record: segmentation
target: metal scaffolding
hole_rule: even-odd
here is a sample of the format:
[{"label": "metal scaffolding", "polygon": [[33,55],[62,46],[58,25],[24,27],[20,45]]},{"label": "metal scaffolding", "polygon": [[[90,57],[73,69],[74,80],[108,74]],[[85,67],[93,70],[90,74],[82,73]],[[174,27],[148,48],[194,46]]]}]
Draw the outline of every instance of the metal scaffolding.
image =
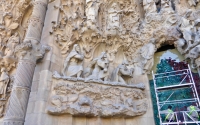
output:
[{"label": "metal scaffolding", "polygon": [[[180,70],[169,72],[162,73],[156,74],[152,71],[153,80],[154,82],[154,86],[156,97],[157,104],[158,110],[158,116],[160,120],[160,125],[182,125],[180,124],[188,125],[195,124],[200,125],[200,121],[199,121],[195,119],[189,115],[189,111],[183,111],[173,112],[173,114],[175,118],[175,120],[171,121],[171,118],[168,122],[163,118],[166,117],[166,113],[160,113],[162,112],[161,110],[163,106],[177,104],[186,104],[190,103],[195,104],[195,106],[199,108],[200,104],[200,103],[197,91],[192,74],[189,66],[188,64],[188,69]],[[171,99],[171,98],[177,90],[184,89],[186,89],[184,88],[191,89],[192,94],[192,98],[182,99],[177,99],[175,100]],[[164,80],[174,78],[174,77],[178,77],[181,78],[179,83],[173,83],[169,85],[159,85],[157,81],[162,80]],[[165,101],[161,101],[158,96],[160,92],[164,92],[165,91],[170,91],[170,94]],[[200,113],[199,109],[197,112],[199,112]]]}]

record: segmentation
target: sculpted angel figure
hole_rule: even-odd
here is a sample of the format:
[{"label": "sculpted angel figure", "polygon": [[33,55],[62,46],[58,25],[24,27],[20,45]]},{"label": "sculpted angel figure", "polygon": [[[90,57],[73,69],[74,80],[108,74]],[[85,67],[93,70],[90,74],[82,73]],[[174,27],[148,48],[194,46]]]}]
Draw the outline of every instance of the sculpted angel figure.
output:
[{"label": "sculpted angel figure", "polygon": [[1,98],[4,98],[5,100],[6,95],[6,91],[9,81],[9,76],[5,68],[2,68],[1,70],[0,83],[0,92]]},{"label": "sculpted angel figure", "polygon": [[93,80],[100,80],[107,81],[108,77],[108,72],[109,60],[108,60],[106,52],[102,52],[100,56],[94,59],[90,65],[90,72],[93,67],[92,73],[91,75],[87,77],[86,75],[85,81],[88,81],[92,79]]},{"label": "sculpted angel figure", "polygon": [[65,60],[62,72],[63,76],[74,77],[81,78],[81,76],[83,69],[83,65],[82,67],[83,63],[84,56],[85,55],[81,54],[80,48],[78,44],[75,44],[73,47],[72,51],[69,54]]},{"label": "sculpted angel figure", "polygon": [[129,65],[127,61],[123,61],[122,64],[119,65],[113,72],[111,76],[111,81],[123,83],[121,84],[127,84],[127,81],[126,83],[125,78],[131,78],[133,74],[133,69],[129,70],[127,66]]}]

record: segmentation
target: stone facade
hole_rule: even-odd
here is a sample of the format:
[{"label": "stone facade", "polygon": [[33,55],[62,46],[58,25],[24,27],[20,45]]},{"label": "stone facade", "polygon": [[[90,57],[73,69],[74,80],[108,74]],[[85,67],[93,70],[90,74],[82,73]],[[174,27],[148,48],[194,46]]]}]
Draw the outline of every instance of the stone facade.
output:
[{"label": "stone facade", "polygon": [[154,54],[158,48],[166,44],[174,45],[177,49],[185,58],[190,60],[192,66],[200,71],[200,9],[200,5],[199,0],[0,0],[0,67],[1,71],[0,76],[0,124],[5,125],[80,125],[134,125],[132,124],[142,125],[147,124],[154,125],[152,106],[148,80],[148,76],[154,64]]}]

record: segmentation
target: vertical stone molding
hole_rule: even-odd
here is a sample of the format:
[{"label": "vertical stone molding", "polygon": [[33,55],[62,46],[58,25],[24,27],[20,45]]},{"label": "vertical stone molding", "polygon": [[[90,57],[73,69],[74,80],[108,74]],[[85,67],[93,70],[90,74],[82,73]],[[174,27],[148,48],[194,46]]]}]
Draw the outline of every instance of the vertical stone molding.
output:
[{"label": "vertical stone molding", "polygon": [[16,73],[15,79],[12,91],[9,102],[8,107],[4,120],[4,125],[23,125],[25,117],[27,107],[28,103],[28,100],[31,88],[33,73],[34,75],[34,71],[36,64],[35,62],[32,62],[28,60],[20,60],[19,64],[18,62],[18,67]]}]

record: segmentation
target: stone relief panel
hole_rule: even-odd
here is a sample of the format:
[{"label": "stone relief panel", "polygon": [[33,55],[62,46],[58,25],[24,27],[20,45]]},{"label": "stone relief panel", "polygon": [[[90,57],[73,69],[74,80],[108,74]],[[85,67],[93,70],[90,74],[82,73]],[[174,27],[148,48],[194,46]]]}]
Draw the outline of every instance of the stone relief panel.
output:
[{"label": "stone relief panel", "polygon": [[[71,1],[69,4],[62,0],[60,6],[54,6],[54,9],[59,9],[58,20],[57,22],[52,22],[52,29],[49,33],[53,36],[55,45],[60,49],[60,53],[63,58],[63,63],[59,63],[62,67],[62,71],[55,71],[53,75],[53,82],[52,91],[50,95],[47,110],[49,114],[57,115],[64,114],[69,114],[77,116],[85,115],[90,116],[98,116],[102,117],[119,116],[131,117],[141,115],[147,111],[148,105],[146,101],[147,99],[145,94],[145,83],[136,83],[135,80],[139,76],[140,77],[149,73],[154,63],[153,56],[157,49],[166,41],[175,41],[177,37],[180,33],[176,30],[176,26],[180,17],[176,15],[169,2],[170,1],[162,1],[161,11],[159,14],[154,1],[147,0],[143,2],[145,13],[145,18],[143,21],[139,14],[139,9],[137,4],[131,0],[101,1],[96,0],[76,1]],[[172,34],[168,33],[169,30],[174,32]]]},{"label": "stone relief panel", "polygon": [[58,114],[71,114],[75,116],[82,116],[80,115],[89,116],[96,116],[105,117],[118,116],[129,117],[134,116],[141,115],[145,113],[147,109],[147,102],[145,94],[142,90],[145,89],[139,86],[123,86],[125,87],[120,86],[105,84],[103,85],[98,83],[92,82],[88,83],[80,82],[65,81],[67,80],[59,79],[61,80],[55,80],[55,85],[53,88],[53,94],[50,99],[50,103],[47,109],[47,111],[51,114],[57,115]]},{"label": "stone relief panel", "polygon": [[[53,8],[59,11],[57,21],[52,22],[52,30],[48,31],[54,40],[54,44],[58,49],[63,58],[58,65],[62,66],[62,71],[55,71],[53,75],[53,84],[47,109],[48,113],[53,115],[70,114],[77,116],[96,116],[105,117],[118,116],[131,117],[145,114],[148,107],[145,86],[146,83],[135,83],[136,78],[146,75],[150,72],[154,62],[153,57],[157,49],[163,45],[168,44],[174,44],[181,54],[190,59],[192,66],[200,71],[200,46],[199,41],[200,35],[199,18],[200,14],[199,7],[199,0],[141,0],[136,1],[130,0],[60,0],[61,4]],[[45,13],[39,14],[40,11],[46,11],[46,5],[41,1],[36,2],[28,0],[2,0],[0,3],[0,95],[0,117],[4,116],[4,112],[7,105],[7,101],[10,96],[15,74],[16,65],[19,59],[28,59],[34,62],[43,56],[46,50],[51,48],[39,45],[40,32],[29,32],[25,41],[24,39],[28,25],[38,30],[42,31],[43,25],[39,17],[45,17]],[[50,0],[49,3],[53,4],[55,0]],[[33,36],[37,37],[37,40],[30,38]],[[30,71],[34,73],[34,65]],[[35,6],[35,12],[31,11]],[[142,7],[138,6],[138,1]],[[139,14],[143,12],[143,17]],[[32,15],[31,21],[28,19]],[[26,67],[22,63],[21,67]],[[141,8],[144,11],[140,12]]]}]

